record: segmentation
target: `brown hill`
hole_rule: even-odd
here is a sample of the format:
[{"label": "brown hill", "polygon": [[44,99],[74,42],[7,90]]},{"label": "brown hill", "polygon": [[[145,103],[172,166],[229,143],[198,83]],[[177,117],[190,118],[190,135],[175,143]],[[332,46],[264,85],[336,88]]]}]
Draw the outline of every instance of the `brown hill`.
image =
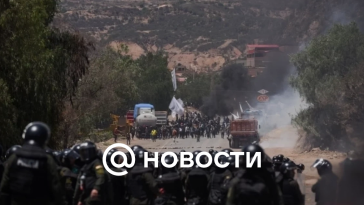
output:
[{"label": "brown hill", "polygon": [[123,0],[108,1],[86,0],[62,0],[59,11],[55,21],[55,25],[70,27],[92,36],[102,46],[119,42],[129,45],[130,52],[135,58],[149,50],[165,50],[170,56],[170,68],[180,63],[190,68],[193,63],[198,70],[218,69],[225,63],[243,58],[246,43],[253,43],[255,39],[264,44],[298,45],[313,36],[326,31],[332,23],[345,23],[355,19],[360,24],[364,19],[361,10],[364,6],[364,1],[350,0],[266,0],[252,0],[236,1],[224,0],[216,1],[212,0],[188,1],[177,0],[163,1],[150,0],[146,1],[131,1]]}]

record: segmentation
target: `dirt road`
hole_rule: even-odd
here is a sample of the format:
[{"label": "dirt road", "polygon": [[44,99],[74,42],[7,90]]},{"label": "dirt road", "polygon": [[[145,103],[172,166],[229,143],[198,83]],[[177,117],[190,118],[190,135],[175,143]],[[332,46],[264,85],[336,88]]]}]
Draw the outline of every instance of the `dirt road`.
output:
[{"label": "dirt road", "polygon": [[[314,205],[314,196],[311,191],[311,188],[318,178],[316,170],[311,170],[310,167],[313,162],[318,158],[325,158],[331,161],[334,165],[337,164],[344,159],[344,154],[318,150],[314,150],[309,152],[300,153],[295,147],[298,137],[295,129],[291,126],[284,126],[286,127],[277,128],[268,133],[262,138],[261,145],[270,157],[275,155],[282,154],[297,163],[301,163],[305,165],[306,169],[304,172],[306,189],[306,205]],[[131,145],[138,145],[142,146],[148,150],[154,152],[164,152],[169,151],[178,152],[183,149],[187,151],[192,151],[196,150],[207,151],[210,149],[220,150],[229,147],[227,138],[223,139],[219,136],[213,139],[201,138],[200,142],[198,142],[194,139],[189,138],[185,139],[177,139],[175,143],[173,139],[163,140],[157,140],[155,143],[150,140],[137,140],[139,139],[132,140]],[[99,147],[104,150],[114,142],[111,139],[110,141],[99,144]],[[126,143],[124,139],[117,142]],[[239,151],[236,148],[235,151]]]}]

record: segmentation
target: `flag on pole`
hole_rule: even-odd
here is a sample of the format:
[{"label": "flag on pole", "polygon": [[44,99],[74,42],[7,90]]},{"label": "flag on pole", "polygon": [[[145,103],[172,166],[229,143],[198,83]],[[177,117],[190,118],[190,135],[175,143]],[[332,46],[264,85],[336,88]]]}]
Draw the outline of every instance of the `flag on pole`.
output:
[{"label": "flag on pole", "polygon": [[184,113],[184,108],[182,106],[175,97],[173,97],[171,102],[170,103],[169,108],[172,112],[172,116],[176,114],[181,115],[185,114]]},{"label": "flag on pole", "polygon": [[173,87],[173,88],[175,92],[177,88],[176,73],[175,69],[174,68],[172,72],[171,72]]}]

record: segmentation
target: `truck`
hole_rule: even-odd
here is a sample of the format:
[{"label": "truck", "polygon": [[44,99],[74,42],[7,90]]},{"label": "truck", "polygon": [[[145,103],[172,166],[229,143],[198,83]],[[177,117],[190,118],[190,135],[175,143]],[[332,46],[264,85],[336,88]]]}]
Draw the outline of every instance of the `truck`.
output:
[{"label": "truck", "polygon": [[260,139],[260,138],[258,130],[260,129],[260,125],[258,124],[258,120],[254,119],[235,119],[230,122],[230,134],[229,139],[230,137],[230,143],[229,143],[231,148],[239,148],[252,143],[255,142],[259,143]]},{"label": "truck", "polygon": [[133,119],[131,119],[127,120],[129,125],[130,126],[134,126],[135,130],[137,130],[137,137],[140,137],[141,135],[145,135],[146,127],[151,127],[163,125],[167,124],[167,117],[168,112],[166,111],[155,111],[154,106],[151,104],[143,103],[139,103],[134,106],[134,110],[129,110],[127,116],[127,117],[131,118],[131,113],[133,113]]},{"label": "truck", "polygon": [[250,109],[244,110],[242,108],[240,104],[241,117],[235,115],[235,119],[230,122],[229,131],[230,131],[229,142],[231,148],[239,148],[252,143],[254,142],[258,143],[260,140],[259,130],[260,128],[260,122],[263,115],[263,113],[261,110],[257,110],[253,109],[247,101],[246,102]]}]

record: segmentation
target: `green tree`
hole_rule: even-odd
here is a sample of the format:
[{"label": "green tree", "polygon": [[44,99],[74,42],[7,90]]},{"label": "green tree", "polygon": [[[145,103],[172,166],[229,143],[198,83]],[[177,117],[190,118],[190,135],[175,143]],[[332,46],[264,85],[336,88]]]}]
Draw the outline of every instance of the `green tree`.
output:
[{"label": "green tree", "polygon": [[[31,121],[43,121],[49,124],[53,133],[57,133],[57,128],[62,119],[62,113],[66,99],[70,100],[74,95],[79,80],[85,73],[88,67],[88,58],[87,53],[92,45],[80,36],[65,32],[61,32],[49,26],[53,19],[57,5],[55,0],[21,0],[17,1],[1,0],[0,5],[0,63],[1,67],[0,78],[0,85],[1,89],[0,94],[3,100],[0,104],[0,112],[2,115],[0,125],[0,143],[7,147],[17,143],[21,143],[21,134],[24,127]],[[53,137],[50,142],[50,146],[54,147],[63,142],[63,138],[59,138]]]},{"label": "green tree", "polygon": [[193,74],[189,73],[191,74],[186,74],[187,80],[184,82],[179,84],[178,86],[177,93],[177,97],[182,99],[184,101],[190,103],[195,107],[200,107],[203,103],[203,98],[208,96],[210,95],[211,87],[211,79],[213,74],[203,73],[197,73]]},{"label": "green tree", "polygon": [[68,119],[74,119],[68,122],[69,135],[74,136],[80,133],[82,138],[85,138],[97,128],[106,128],[111,124],[110,113],[124,116],[127,110],[133,107],[134,102],[138,100],[138,88],[136,82],[133,80],[139,77],[141,72],[140,69],[134,60],[127,54],[128,50],[127,47],[123,45],[116,50],[108,47],[100,51],[100,53],[92,60],[88,75],[83,77],[77,90],[77,94],[75,98],[73,107],[67,107],[73,111],[68,112]]},{"label": "green tree", "polygon": [[160,52],[154,54],[150,52],[142,56],[136,61],[141,70],[140,76],[135,79],[137,83],[138,87],[139,102],[135,103],[149,103],[154,105],[156,110],[167,110],[170,102],[173,96],[173,88],[172,83],[171,74],[168,68],[168,58],[164,53]]},{"label": "green tree", "polygon": [[363,64],[364,60],[364,36],[359,30],[355,22],[348,25],[336,25],[326,34],[315,39],[302,51],[293,57],[292,61],[297,68],[297,76],[292,79],[291,84],[307,102],[308,108],[302,110],[293,118],[293,122],[304,130],[307,134],[307,141],[314,146],[319,146],[335,148],[342,148],[343,142],[354,142],[358,139],[362,141],[361,129],[364,118],[362,114],[364,111],[363,105],[364,99],[362,92],[364,80]]}]

